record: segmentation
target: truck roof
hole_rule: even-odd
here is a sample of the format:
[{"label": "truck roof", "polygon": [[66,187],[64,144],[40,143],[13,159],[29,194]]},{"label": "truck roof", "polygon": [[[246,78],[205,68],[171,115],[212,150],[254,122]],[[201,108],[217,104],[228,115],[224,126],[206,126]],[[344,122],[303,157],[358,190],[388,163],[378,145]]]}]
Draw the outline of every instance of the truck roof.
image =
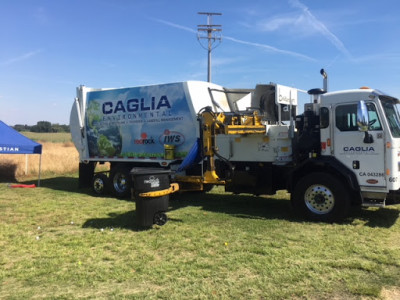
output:
[{"label": "truck roof", "polygon": [[330,92],[321,95],[321,103],[326,104],[345,102],[350,102],[364,100],[372,100],[376,97],[383,97],[389,99],[393,101],[397,104],[400,104],[400,100],[381,91],[376,89],[372,89],[363,87],[364,88],[357,89],[345,90]]},{"label": "truck roof", "polygon": [[190,83],[209,84],[208,82],[196,80],[187,80],[189,81],[184,81],[168,82],[158,83],[137,85],[114,87],[101,88],[89,87],[83,84],[78,87],[84,87],[86,91],[104,91],[111,90],[126,89],[131,88],[150,87],[155,87],[163,85],[172,84]]}]

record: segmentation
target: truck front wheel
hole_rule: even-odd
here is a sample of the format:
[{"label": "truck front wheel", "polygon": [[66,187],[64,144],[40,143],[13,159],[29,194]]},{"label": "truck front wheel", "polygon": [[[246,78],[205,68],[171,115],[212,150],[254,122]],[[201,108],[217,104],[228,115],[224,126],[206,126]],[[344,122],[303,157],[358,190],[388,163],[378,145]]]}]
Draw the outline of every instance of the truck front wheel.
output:
[{"label": "truck front wheel", "polygon": [[307,175],[299,180],[295,187],[291,197],[292,203],[296,211],[310,220],[326,222],[340,222],[347,215],[350,205],[348,190],[343,183],[330,174],[319,172],[318,172]]}]

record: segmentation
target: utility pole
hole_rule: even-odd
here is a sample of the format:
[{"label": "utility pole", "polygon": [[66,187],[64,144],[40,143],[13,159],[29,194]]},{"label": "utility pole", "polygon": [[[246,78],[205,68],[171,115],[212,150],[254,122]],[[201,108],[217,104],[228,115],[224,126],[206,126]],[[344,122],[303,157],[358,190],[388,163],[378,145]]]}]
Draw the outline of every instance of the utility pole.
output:
[{"label": "utility pole", "polygon": [[[198,25],[198,34],[197,36],[201,46],[208,51],[208,74],[207,76],[208,82],[211,82],[211,51],[217,47],[221,43],[222,39],[221,33],[222,31],[222,25],[218,25],[212,24],[212,17],[216,15],[222,15],[221,13],[203,12],[199,12],[198,14],[207,16],[207,25]],[[207,39],[208,41],[207,48],[201,44],[201,39]],[[218,44],[214,43],[218,42]]]}]

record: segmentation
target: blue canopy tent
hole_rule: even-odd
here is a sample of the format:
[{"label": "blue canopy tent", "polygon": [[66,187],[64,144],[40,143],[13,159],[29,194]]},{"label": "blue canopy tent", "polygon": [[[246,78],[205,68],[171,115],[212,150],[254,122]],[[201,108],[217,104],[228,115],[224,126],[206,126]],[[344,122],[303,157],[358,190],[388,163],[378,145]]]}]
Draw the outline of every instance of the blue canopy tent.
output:
[{"label": "blue canopy tent", "polygon": [[33,141],[7,125],[4,122],[0,121],[0,154],[40,154],[39,167],[39,171],[38,186],[40,186],[41,160],[42,145]]}]

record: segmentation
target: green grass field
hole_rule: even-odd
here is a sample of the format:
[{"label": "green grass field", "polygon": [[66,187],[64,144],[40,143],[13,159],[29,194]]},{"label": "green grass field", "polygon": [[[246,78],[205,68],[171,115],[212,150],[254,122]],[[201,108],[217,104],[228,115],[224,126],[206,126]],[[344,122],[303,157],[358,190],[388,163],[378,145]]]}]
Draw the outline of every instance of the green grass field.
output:
[{"label": "green grass field", "polygon": [[286,192],[272,197],[259,197],[225,194],[218,188],[207,194],[176,194],[170,201],[169,220],[166,225],[145,230],[136,225],[135,202],[108,197],[92,197],[89,190],[78,190],[76,174],[43,179],[41,188],[29,189],[10,188],[4,183],[0,184],[0,287],[0,299],[197,299],[400,299],[400,205],[379,209],[364,209],[356,212],[343,224],[310,223],[296,217],[292,210]]},{"label": "green grass field", "polygon": [[20,133],[33,140],[41,142],[45,142],[64,143],[70,142],[72,141],[70,133],[63,132],[55,133],[43,133],[29,132],[25,131]]}]

